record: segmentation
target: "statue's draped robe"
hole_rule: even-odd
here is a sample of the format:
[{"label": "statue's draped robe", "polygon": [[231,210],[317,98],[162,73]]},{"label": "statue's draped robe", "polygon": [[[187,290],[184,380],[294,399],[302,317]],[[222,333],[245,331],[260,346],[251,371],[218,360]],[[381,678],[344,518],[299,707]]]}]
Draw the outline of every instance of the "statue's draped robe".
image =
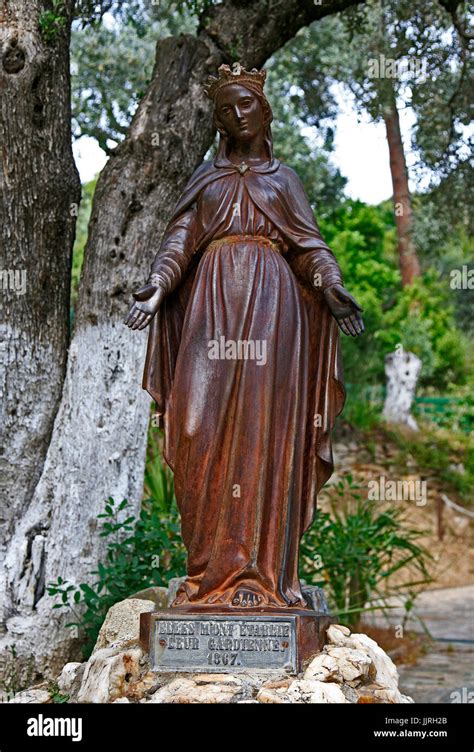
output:
[{"label": "statue's draped robe", "polygon": [[[298,577],[298,552],[301,536],[313,521],[317,493],[332,473],[331,429],[344,401],[338,329],[322,294],[327,285],[343,282],[337,262],[321,236],[300,180],[294,172],[274,158],[241,174],[231,162],[221,156],[197,168],[173,214],[152,267],[169,294],[151,324],[143,385],[155,400],[165,428],[165,459],[174,472],[176,497],[181,516],[182,536],[188,552],[188,575],[173,603],[232,604],[238,590],[252,591],[260,597],[260,606],[307,607]],[[206,250],[212,240],[243,234],[246,239]],[[231,352],[240,342],[254,343],[252,351]],[[257,238],[273,240],[280,252]]]}]

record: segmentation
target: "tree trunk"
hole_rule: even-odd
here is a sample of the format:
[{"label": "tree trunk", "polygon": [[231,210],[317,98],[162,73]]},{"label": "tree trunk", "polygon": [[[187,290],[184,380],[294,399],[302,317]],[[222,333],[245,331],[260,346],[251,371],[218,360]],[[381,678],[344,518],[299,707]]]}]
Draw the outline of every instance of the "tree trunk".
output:
[{"label": "tree trunk", "polygon": [[393,196],[398,243],[399,263],[403,286],[412,284],[414,278],[420,276],[420,266],[415,247],[411,236],[413,221],[412,207],[408,184],[408,173],[401,133],[398,109],[394,98],[392,107],[384,112],[384,118],[390,157],[390,166],[393,188]]},{"label": "tree trunk", "polygon": [[[22,516],[40,477],[63,387],[69,332],[70,271],[75,222],[80,198],[80,184],[72,153],[71,142],[69,74],[69,40],[73,2],[64,3],[56,31],[39,27],[46,4],[39,0],[11,0],[0,5],[0,272],[1,277],[0,390],[2,405],[2,429],[0,471],[0,554],[4,549],[17,519]],[[0,588],[0,613],[5,619],[12,613],[6,594]],[[29,597],[32,604],[41,597],[44,587],[40,575]],[[32,535],[30,531],[23,542],[31,556]],[[45,516],[36,531],[38,535],[49,525]],[[38,571],[41,571],[41,553],[37,547]]]},{"label": "tree trunk", "polygon": [[202,92],[202,85],[221,63],[239,60],[245,65],[258,67],[305,24],[354,4],[353,0],[328,1],[320,6],[309,0],[230,0],[210,8],[202,17],[198,36],[171,37],[159,43],[152,81],[133,120],[126,140],[114,151],[97,184],[80,287],[76,326],[72,340],[62,398],[43,470],[27,512],[19,521],[7,553],[6,568],[9,616],[1,648],[14,644],[20,656],[34,656],[36,670],[44,676],[55,677],[66,661],[77,655],[77,643],[63,624],[71,620],[52,610],[52,600],[44,592],[44,585],[60,576],[72,582],[91,581],[90,573],[103,553],[104,541],[97,534],[97,517],[107,497],[128,498],[137,513],[141,500],[150,399],[140,390],[147,332],[132,332],[123,323],[134,290],[144,282],[170,213],[187,180],[212,143],[211,105]]},{"label": "tree trunk", "polygon": [[387,390],[383,413],[383,418],[390,423],[403,425],[413,430],[419,430],[415,419],[411,414],[411,409],[416,393],[416,387],[422,364],[420,359],[413,353],[398,350],[385,356],[385,371],[387,379]]}]

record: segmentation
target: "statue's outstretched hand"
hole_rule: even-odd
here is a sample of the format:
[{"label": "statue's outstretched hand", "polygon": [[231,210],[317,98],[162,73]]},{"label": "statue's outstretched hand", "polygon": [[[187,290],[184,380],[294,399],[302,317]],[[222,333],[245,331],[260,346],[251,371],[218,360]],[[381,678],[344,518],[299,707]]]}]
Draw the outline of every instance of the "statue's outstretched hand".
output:
[{"label": "statue's outstretched hand", "polygon": [[343,333],[355,337],[363,333],[365,329],[360,312],[363,310],[351,294],[341,285],[335,284],[325,289],[324,294],[325,299],[334,317]]},{"label": "statue's outstretched hand", "polygon": [[163,288],[149,283],[132,294],[135,300],[124,323],[132,329],[144,329],[151,321],[157,312],[164,297],[164,293]]}]

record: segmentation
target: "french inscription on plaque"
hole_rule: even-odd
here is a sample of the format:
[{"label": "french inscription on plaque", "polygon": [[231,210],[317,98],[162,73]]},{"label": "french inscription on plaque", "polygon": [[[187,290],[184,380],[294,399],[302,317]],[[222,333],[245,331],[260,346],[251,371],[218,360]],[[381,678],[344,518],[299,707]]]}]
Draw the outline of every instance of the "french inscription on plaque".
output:
[{"label": "french inscription on plaque", "polygon": [[235,671],[249,669],[267,670],[272,669],[294,670],[296,666],[296,625],[294,616],[275,617],[254,615],[244,616],[190,615],[167,616],[156,618],[154,622],[151,644],[151,664],[153,669],[166,670],[176,670]]}]

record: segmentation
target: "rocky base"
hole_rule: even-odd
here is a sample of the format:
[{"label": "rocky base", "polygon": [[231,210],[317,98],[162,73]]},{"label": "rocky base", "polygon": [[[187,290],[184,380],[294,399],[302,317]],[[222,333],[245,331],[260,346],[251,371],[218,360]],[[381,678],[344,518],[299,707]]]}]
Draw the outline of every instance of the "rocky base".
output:
[{"label": "rocky base", "polygon": [[[390,657],[368,635],[351,633],[347,626],[331,625],[327,633],[328,644],[305,664],[304,670],[296,677],[283,672],[241,672],[237,674],[187,673],[156,673],[150,671],[148,656],[139,643],[139,622],[141,613],[154,611],[157,605],[156,599],[131,598],[121,602],[111,608],[102,627],[94,651],[86,663],[68,663],[63,669],[56,683],[60,693],[67,696],[70,703],[180,703],[185,704],[208,703],[270,703],[285,704],[318,703],[412,703],[413,699],[400,693],[398,686],[398,673]],[[19,693],[10,702],[15,703],[54,703],[51,690],[44,684]]]}]

